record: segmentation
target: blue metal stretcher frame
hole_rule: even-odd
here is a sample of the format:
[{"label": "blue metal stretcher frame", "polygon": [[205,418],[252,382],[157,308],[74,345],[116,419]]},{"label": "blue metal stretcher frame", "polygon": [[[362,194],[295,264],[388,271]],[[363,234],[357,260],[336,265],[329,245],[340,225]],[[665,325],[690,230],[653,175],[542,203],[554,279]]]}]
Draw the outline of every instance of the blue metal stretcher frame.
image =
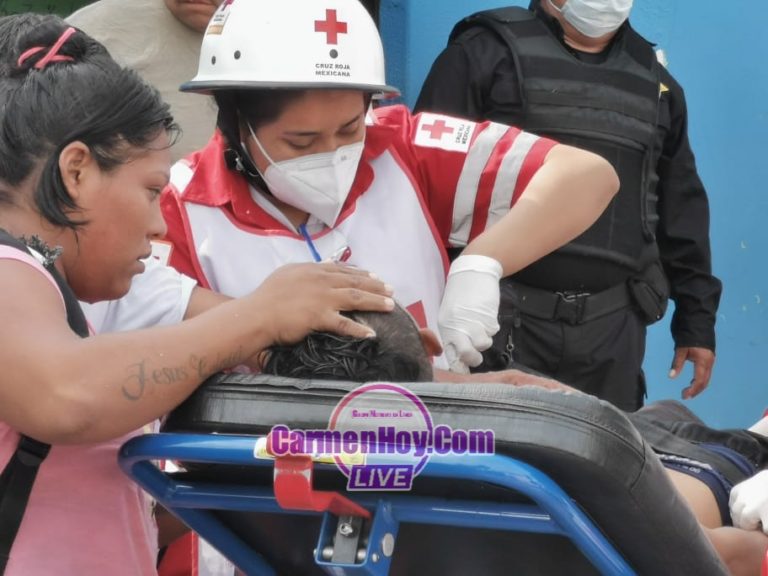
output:
[{"label": "blue metal stretcher frame", "polygon": [[[536,504],[518,504],[454,500],[406,495],[394,492],[374,492],[344,493],[349,498],[373,512],[373,519],[386,517],[395,534],[399,522],[410,522],[553,534],[568,537],[603,575],[628,576],[636,574],[595,525],[554,481],[536,468],[510,457],[495,455],[449,455],[433,456],[419,475],[485,482],[514,490],[530,498]],[[159,502],[249,575],[270,576],[277,574],[260,554],[244,542],[210,511],[219,510],[322,515],[321,512],[284,510],[277,504],[272,488],[262,486],[226,485],[178,480],[157,468],[155,462],[159,460],[270,467],[274,461],[253,457],[258,436],[203,434],[162,433],[143,435],[130,440],[120,449],[119,462],[122,470]],[[387,575],[389,561],[371,563],[369,554],[364,563],[344,567],[329,563],[324,566],[329,574],[368,574],[382,576]],[[327,524],[330,514],[326,512],[323,524]]]}]

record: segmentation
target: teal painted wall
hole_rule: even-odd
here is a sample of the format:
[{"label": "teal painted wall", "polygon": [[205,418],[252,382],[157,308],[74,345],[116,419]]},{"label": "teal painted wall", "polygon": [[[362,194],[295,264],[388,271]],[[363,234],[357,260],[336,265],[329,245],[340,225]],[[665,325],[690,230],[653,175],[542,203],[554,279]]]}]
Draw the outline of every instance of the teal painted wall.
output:
[{"label": "teal painted wall", "polygon": [[[718,319],[718,342],[717,361],[710,387],[689,405],[712,426],[742,428],[758,418],[768,406],[768,385],[763,362],[768,356],[768,268],[765,263],[768,252],[768,80],[768,50],[763,43],[764,23],[768,18],[768,3],[740,0],[725,2],[692,2],[688,0],[636,0],[631,19],[635,28],[665,51],[671,71],[685,88],[689,107],[689,132],[701,175],[710,195],[714,271],[725,283]],[[500,2],[463,0],[382,0],[382,28],[387,52],[389,80],[402,89],[404,102],[412,106],[431,63],[444,45],[454,23],[463,16],[478,10],[512,4],[527,6],[527,1]],[[667,380],[673,345],[669,333],[669,316],[651,328],[645,365],[651,400],[676,396],[693,375],[690,368],[675,381]]]}]

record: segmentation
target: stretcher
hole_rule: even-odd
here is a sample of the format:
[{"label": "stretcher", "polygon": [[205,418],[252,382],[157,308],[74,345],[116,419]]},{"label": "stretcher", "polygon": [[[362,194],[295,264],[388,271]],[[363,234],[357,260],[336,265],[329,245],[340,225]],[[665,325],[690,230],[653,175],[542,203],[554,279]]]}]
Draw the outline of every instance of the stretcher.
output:
[{"label": "stretcher", "polygon": [[[352,490],[338,462],[287,454],[274,456],[274,426],[311,430],[326,427],[342,399],[360,385],[346,382],[306,381],[261,376],[219,375],[209,380],[168,418],[161,433],[131,439],[120,451],[120,466],[140,485],[247,574],[280,575],[542,574],[681,575],[721,576],[727,573],[689,510],[669,482],[658,459],[622,413],[590,396],[492,384],[415,383],[406,385],[426,406],[434,424],[456,430],[493,430],[494,454],[441,454],[425,459],[409,490]],[[164,472],[156,463],[162,459],[180,462],[184,472]]]}]

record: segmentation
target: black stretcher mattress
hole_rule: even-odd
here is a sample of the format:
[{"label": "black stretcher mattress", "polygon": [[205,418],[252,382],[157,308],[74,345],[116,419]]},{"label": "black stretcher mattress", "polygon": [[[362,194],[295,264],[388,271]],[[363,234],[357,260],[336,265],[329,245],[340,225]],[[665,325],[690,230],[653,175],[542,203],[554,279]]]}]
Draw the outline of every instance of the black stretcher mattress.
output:
[{"label": "black stretcher mattress", "polygon": [[[435,425],[444,423],[455,429],[493,429],[496,452],[522,460],[549,475],[589,516],[639,575],[722,575],[726,573],[695,519],[669,482],[657,457],[622,412],[591,396],[550,391],[539,388],[493,384],[405,383],[428,407]],[[401,524],[390,573],[394,575],[594,574],[598,573],[567,538],[552,535],[417,524]],[[332,381],[309,381],[253,375],[218,375],[209,380],[167,418],[163,431],[204,433],[267,434],[274,425],[283,424],[295,429],[324,429],[338,400],[360,384]],[[314,565],[312,554],[320,531],[320,516],[217,511],[217,516],[265,557],[282,574],[325,574]],[[483,483],[417,476],[412,493],[445,498],[480,499],[492,502],[526,502],[525,498],[514,491]],[[263,467],[193,466],[182,475],[214,482],[272,484],[271,471]],[[315,488],[344,491],[347,478],[330,465],[315,470]]]}]

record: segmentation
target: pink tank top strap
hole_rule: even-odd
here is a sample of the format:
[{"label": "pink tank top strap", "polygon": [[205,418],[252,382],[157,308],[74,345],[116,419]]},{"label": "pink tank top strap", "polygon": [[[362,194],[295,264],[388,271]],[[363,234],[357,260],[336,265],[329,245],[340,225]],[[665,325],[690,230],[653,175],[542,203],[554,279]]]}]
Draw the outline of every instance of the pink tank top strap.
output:
[{"label": "pink tank top strap", "polygon": [[33,255],[27,253],[13,247],[5,245],[0,245],[0,260],[5,259],[15,260],[27,264],[38,271],[49,280],[60,297],[63,305],[65,304],[63,296],[54,278]]}]

